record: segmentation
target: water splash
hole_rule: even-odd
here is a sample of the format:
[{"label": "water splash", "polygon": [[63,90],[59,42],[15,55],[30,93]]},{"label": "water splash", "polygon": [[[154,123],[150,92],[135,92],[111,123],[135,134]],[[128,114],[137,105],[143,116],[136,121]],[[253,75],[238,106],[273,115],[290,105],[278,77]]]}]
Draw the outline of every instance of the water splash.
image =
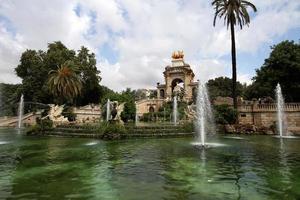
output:
[{"label": "water splash", "polygon": [[278,83],[276,87],[276,96],[277,114],[277,130],[279,134],[280,137],[286,136],[286,128],[288,127],[285,127],[287,123],[286,124],[286,119],[284,111],[284,99],[282,93],[281,87],[279,83]]},{"label": "water splash", "polygon": [[173,122],[176,127],[177,124],[178,112],[177,97],[178,96],[174,96],[173,101]]},{"label": "water splash", "polygon": [[196,124],[197,143],[204,147],[206,143],[205,141],[206,139],[206,135],[209,134],[214,134],[215,132],[214,118],[212,112],[211,104],[209,99],[209,95],[205,84],[201,84],[199,81],[198,88],[197,98],[196,105],[196,121],[195,126]]},{"label": "water splash", "polygon": [[91,141],[93,142],[89,142],[83,145],[87,146],[91,146],[99,144],[98,143],[98,141]]},{"label": "water splash", "polygon": [[110,119],[111,114],[110,107],[110,99],[107,100],[106,109],[106,121],[109,121]]},{"label": "water splash", "polygon": [[23,93],[20,98],[19,106],[18,111],[18,129],[22,128],[23,123],[22,122],[23,118],[24,106],[24,98]]},{"label": "water splash", "polygon": [[137,125],[139,121],[139,117],[137,111],[137,104],[135,104],[136,109],[135,116],[135,125]]}]

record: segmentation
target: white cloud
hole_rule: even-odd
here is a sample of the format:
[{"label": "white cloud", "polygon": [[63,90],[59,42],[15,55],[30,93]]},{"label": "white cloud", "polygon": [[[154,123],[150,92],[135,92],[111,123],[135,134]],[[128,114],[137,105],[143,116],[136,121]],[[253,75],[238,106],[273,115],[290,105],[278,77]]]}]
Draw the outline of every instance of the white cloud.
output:
[{"label": "white cloud", "polygon": [[19,57],[26,46],[23,44],[22,39],[19,35],[13,36],[11,35],[5,27],[3,23],[0,23],[0,82],[12,83],[16,83],[20,81],[17,77],[13,72],[13,70],[10,65],[12,65],[16,66],[17,65],[19,60],[18,57]]},{"label": "white cloud", "polygon": [[252,76],[249,74],[238,74],[237,78],[239,82],[243,83],[242,84],[246,83],[248,85],[252,83]]},{"label": "white cloud", "polygon": [[[78,49],[81,45],[85,45],[97,54],[98,66],[102,73],[102,83],[114,89],[119,90],[129,87],[137,88],[146,87],[155,87],[156,82],[162,82],[164,67],[170,63],[170,56],[173,50],[184,50],[186,55],[185,59],[195,71],[196,77],[204,80],[224,75],[230,76],[231,71],[230,60],[226,60],[224,56],[230,55],[230,36],[228,31],[221,20],[214,28],[212,24],[214,11],[208,0],[191,0],[187,1],[177,0],[153,0],[149,1],[139,0],[78,0],[62,1],[58,0],[48,1],[29,0],[25,1],[9,0],[3,0],[0,6],[0,23],[3,16],[9,22],[0,24],[0,81],[9,82],[14,82],[18,81],[13,71],[18,63],[21,52],[27,48],[36,49],[46,49],[47,43],[60,40],[70,48]],[[258,6],[258,13],[253,17],[249,28],[245,27],[242,31],[237,31],[237,46],[239,51],[254,53],[264,44],[271,45],[275,37],[282,35],[292,28],[300,27],[299,1],[277,0],[252,0]],[[109,52],[104,58],[100,50],[107,43],[119,55],[115,63],[111,63]],[[237,76],[240,81],[249,83],[251,72]],[[8,25],[13,28],[10,31]]]}]

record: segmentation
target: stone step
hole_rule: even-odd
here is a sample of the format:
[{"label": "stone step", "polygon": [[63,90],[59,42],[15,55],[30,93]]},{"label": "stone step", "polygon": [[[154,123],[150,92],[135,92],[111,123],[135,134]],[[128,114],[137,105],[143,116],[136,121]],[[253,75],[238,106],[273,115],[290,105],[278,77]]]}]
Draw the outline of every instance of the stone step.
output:
[{"label": "stone step", "polygon": [[184,133],[180,132],[182,133],[163,133],[157,134],[159,133],[151,134],[138,134],[132,133],[134,134],[128,134],[124,135],[124,138],[140,138],[157,137],[178,137],[189,136],[193,136],[194,133]]},{"label": "stone step", "polygon": [[167,126],[141,126],[127,127],[125,128],[140,129],[168,129],[172,128],[177,129],[183,127],[181,126],[177,126],[169,125]]},{"label": "stone step", "polygon": [[98,131],[96,130],[82,129],[66,128],[52,128],[54,129],[49,129],[46,131],[53,132],[51,131],[60,132],[66,132],[71,133],[69,132],[74,133],[94,133]]},{"label": "stone step", "polygon": [[101,138],[102,136],[101,134],[97,134],[93,133],[95,134],[87,133],[79,133],[63,132],[56,131],[48,132],[49,131],[45,132],[45,135],[50,136],[55,136],[70,137],[77,137],[92,138]]},{"label": "stone step", "polygon": [[154,133],[175,133],[182,132],[182,130],[178,129],[160,129],[146,130],[148,129],[143,130],[135,129],[137,130],[127,131],[129,132],[141,134]]}]

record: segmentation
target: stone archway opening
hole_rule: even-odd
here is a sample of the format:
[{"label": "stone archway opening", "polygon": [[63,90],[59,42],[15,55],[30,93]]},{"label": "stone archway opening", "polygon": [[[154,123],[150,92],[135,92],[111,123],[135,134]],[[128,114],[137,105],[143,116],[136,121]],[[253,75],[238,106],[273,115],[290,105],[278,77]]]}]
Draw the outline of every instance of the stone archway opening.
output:
[{"label": "stone archway opening", "polygon": [[155,111],[154,107],[152,106],[150,106],[149,109],[149,113],[154,113]]},{"label": "stone archway opening", "polygon": [[184,89],[184,84],[183,80],[179,78],[174,78],[176,79],[173,79],[172,83],[171,81],[172,93],[174,92],[174,89],[176,86],[182,88],[180,89]]},{"label": "stone archway opening", "polygon": [[160,97],[161,98],[165,98],[165,93],[164,89],[160,89],[159,93]]}]

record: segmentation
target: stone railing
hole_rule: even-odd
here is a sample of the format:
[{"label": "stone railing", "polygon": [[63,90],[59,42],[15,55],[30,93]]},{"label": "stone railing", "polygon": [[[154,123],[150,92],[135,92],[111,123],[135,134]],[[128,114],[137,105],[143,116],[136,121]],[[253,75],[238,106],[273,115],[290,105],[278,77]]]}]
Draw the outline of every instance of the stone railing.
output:
[{"label": "stone railing", "polygon": [[[12,117],[8,117],[4,120],[1,120],[0,123],[0,127],[3,127],[10,126],[17,123],[18,121],[18,116],[14,116]],[[23,121],[35,115],[40,115],[32,112],[30,113],[28,113],[23,116],[22,121]]]},{"label": "stone railing", "polygon": [[[274,103],[270,104],[262,104],[246,105],[242,105],[238,107],[239,112],[275,112],[277,108],[277,105]],[[284,107],[284,110],[287,112],[300,112],[300,103],[286,103]]]}]

